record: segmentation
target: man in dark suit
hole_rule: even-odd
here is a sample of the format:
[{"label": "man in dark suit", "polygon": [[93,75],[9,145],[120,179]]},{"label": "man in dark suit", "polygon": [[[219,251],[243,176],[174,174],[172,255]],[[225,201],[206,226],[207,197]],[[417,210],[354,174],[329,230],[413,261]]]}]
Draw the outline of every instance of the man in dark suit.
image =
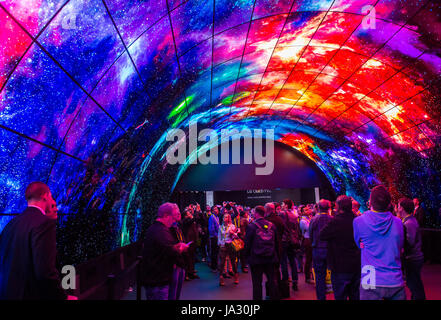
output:
[{"label": "man in dark suit", "polygon": [[18,300],[63,299],[68,298],[60,285],[60,278],[56,266],[56,219],[57,215],[55,202],[47,185],[41,182],[32,182],[25,191],[25,195],[28,205],[24,212],[9,222],[0,235],[0,300]]},{"label": "man in dark suit", "polygon": [[414,198],[413,201],[415,209],[414,210],[414,216],[417,220],[420,228],[423,228],[425,223],[425,216],[423,208],[420,207],[420,202],[418,198]]},{"label": "man in dark suit", "polygon": [[327,241],[328,245],[328,266],[331,271],[331,279],[335,300],[359,300],[360,296],[359,288],[360,284],[361,257],[359,249],[354,241],[353,222],[356,216],[353,209],[353,200],[349,197],[345,195],[340,195],[336,201],[336,216],[328,222],[319,233],[319,237],[320,241]]}]

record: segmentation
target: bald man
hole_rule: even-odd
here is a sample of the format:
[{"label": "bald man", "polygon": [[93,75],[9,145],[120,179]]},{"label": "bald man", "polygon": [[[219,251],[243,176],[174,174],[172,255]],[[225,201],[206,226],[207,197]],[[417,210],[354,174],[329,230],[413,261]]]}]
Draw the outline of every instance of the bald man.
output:
[{"label": "bald man", "polygon": [[172,225],[181,220],[181,215],[178,206],[173,203],[164,203],[159,207],[156,221],[150,226],[146,233],[146,237],[144,241],[143,258],[141,269],[141,283],[145,288],[147,300],[167,300],[169,297],[169,286],[172,280],[174,267],[182,257],[183,252],[188,250],[189,245],[181,242],[178,243],[173,236],[170,229]]},{"label": "bald man", "polygon": [[49,187],[41,182],[33,182],[26,188],[25,195],[28,205],[24,212],[10,221],[4,229],[0,236],[0,300],[15,300],[66,299],[67,296],[61,287],[59,274],[56,268],[56,206]]}]

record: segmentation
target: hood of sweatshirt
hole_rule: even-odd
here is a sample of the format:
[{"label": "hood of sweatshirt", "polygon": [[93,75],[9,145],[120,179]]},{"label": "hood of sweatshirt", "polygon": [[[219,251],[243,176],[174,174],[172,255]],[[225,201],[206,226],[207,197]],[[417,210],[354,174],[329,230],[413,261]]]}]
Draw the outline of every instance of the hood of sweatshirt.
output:
[{"label": "hood of sweatshirt", "polygon": [[379,212],[369,211],[365,213],[367,222],[368,222],[366,226],[377,234],[384,235],[388,233],[392,225],[393,219],[394,217],[391,212]]}]

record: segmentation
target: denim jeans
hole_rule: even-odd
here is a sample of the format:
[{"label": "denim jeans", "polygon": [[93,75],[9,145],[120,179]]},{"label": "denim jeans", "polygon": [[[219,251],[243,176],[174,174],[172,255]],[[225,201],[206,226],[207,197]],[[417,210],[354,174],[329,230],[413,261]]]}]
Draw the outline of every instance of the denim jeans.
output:
[{"label": "denim jeans", "polygon": [[331,279],[335,300],[359,300],[360,296],[359,290],[360,284],[360,279],[361,277],[360,272],[348,273],[341,273],[331,272]]},{"label": "denim jeans", "polygon": [[313,248],[312,255],[313,265],[315,276],[316,289],[317,299],[320,300],[326,300],[326,285],[327,263],[327,248]]},{"label": "denim jeans", "polygon": [[304,250],[305,254],[305,262],[304,266],[303,271],[305,275],[305,280],[310,280],[311,278],[311,273],[312,255],[312,251],[311,240],[308,238],[304,238],[303,245]]},{"label": "denim jeans", "polygon": [[173,273],[172,282],[170,283],[169,290],[168,300],[179,300],[183,282],[185,278],[185,270],[182,268],[175,265],[174,268]]},{"label": "denim jeans", "polygon": [[169,285],[164,285],[166,286],[158,286],[154,287],[144,286],[146,294],[146,299],[149,300],[168,300],[169,292]]},{"label": "denim jeans", "polygon": [[418,261],[406,260],[404,262],[404,267],[406,278],[407,285],[411,292],[411,300],[425,300],[426,298],[423,283],[421,279],[421,270],[424,263],[424,259]]},{"label": "denim jeans", "polygon": [[292,281],[294,282],[298,282],[298,275],[297,264],[296,253],[295,249],[287,244],[282,244],[281,265],[282,276],[282,280],[288,280],[288,262],[289,262],[291,270],[292,277]]},{"label": "denim jeans", "polygon": [[360,285],[360,300],[406,300],[405,287],[377,287],[374,289],[364,289]]}]

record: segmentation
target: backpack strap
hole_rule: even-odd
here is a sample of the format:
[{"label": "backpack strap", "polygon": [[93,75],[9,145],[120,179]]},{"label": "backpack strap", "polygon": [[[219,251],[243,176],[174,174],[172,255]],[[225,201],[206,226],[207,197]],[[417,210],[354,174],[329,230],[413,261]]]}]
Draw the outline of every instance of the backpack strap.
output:
[{"label": "backpack strap", "polygon": [[[258,223],[257,222],[257,221],[252,222],[260,229],[265,229]],[[270,221],[266,221],[266,226],[267,224],[269,230],[270,228],[271,230],[272,224]]]}]

